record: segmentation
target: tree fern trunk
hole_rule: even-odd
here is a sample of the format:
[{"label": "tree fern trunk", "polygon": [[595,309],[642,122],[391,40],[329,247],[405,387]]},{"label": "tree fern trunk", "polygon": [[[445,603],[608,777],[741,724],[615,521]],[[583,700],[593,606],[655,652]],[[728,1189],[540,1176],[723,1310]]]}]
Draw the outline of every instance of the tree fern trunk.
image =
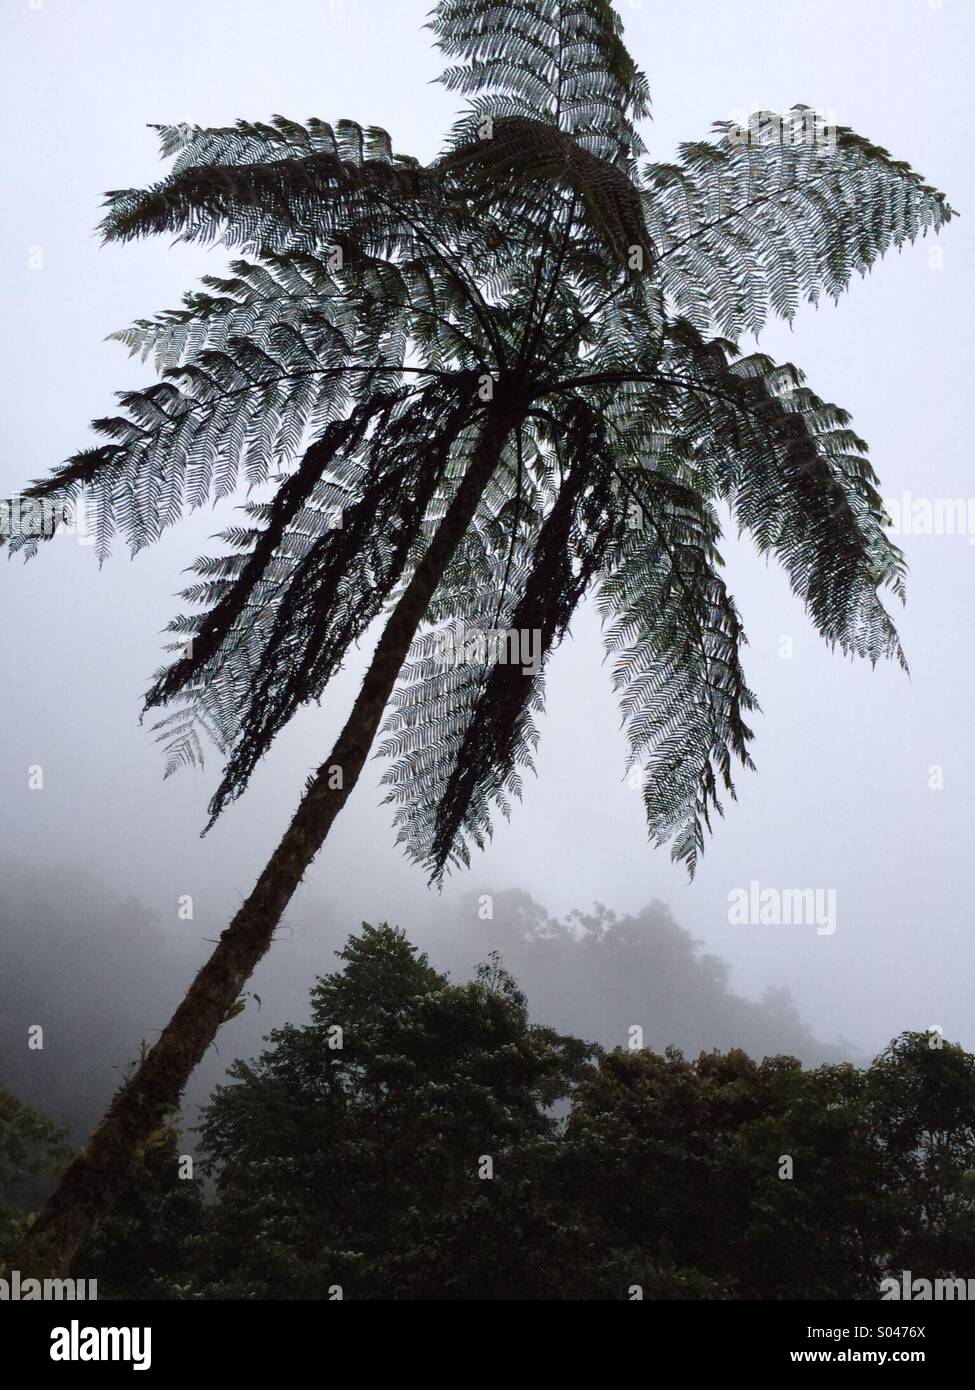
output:
[{"label": "tree fern trunk", "polygon": [[[291,823],[249,895],[225,931],[159,1039],[114,1100],[87,1145],[66,1170],[59,1185],[21,1241],[14,1263],[25,1276],[65,1277],[81,1243],[97,1221],[111,1210],[139,1161],[147,1141],[179,1103],[184,1088],[271,941],[274,929],[359,777],[372,746],[393,686],[433,593],[474,516],[481,495],[497,465],[505,439],[522,416],[496,399],[489,408],[484,431],[468,470],[409,583],[389,617],[349,717],[326,761],[312,778]],[[336,765],[342,769],[341,788],[330,787]]]}]

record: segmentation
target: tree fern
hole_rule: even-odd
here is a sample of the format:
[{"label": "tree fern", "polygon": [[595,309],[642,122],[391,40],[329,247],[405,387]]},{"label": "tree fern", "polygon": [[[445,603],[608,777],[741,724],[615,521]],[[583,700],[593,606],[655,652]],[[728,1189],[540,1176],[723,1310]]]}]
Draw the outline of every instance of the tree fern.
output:
[{"label": "tree fern", "polygon": [[[599,605],[651,836],[693,872],[708,826],[750,755],[748,718],[756,703],[742,668],[743,626],[720,573],[718,505],[728,503],[740,528],[780,561],[823,638],[854,654],[903,658],[880,591],[903,592],[903,561],[889,539],[866,448],[843,411],[814,395],[795,368],[739,347],[740,336],[841,290],[885,252],[949,221],[947,200],[884,150],[843,128],[832,143],[782,141],[765,117],[746,133],[719,124],[712,139],[682,146],[674,163],[647,163],[638,124],[648,115],[649,95],[608,0],[440,0],[430,25],[450,65],[441,80],[467,101],[439,156],[426,166],[398,152],[385,130],[318,120],[159,128],[169,172],[155,187],[110,193],[102,233],[117,241],[157,232],[236,248],[226,277],[210,276],[174,310],[125,329],[120,340],[158,366],[159,382],[121,395],[121,413],[94,423],[101,440],[25,490],[28,501],[57,509],[83,495],[95,498],[99,555],[118,531],[138,551],[185,511],[249,487],[240,521],[223,531],[224,553],[201,559],[171,631],[174,658],[147,694],[170,770],[198,759],[211,738],[226,758],[211,817],[236,797],[295,710],[321,695],[357,641],[382,614],[381,632],[346,724],[307,785],[291,824],[173,1017],[25,1237],[16,1262],[36,1275],[64,1274],[85,1231],[110,1207],[235,1002],[386,726],[387,785],[401,842],[435,879],[482,844],[521,792],[539,734],[545,663],[589,594]],[[444,667],[440,643],[473,627],[478,633],[531,633],[536,661],[508,661],[499,648]],[[7,521],[9,547],[34,554],[39,538]]]},{"label": "tree fern", "polygon": [[[87,493],[96,503],[98,555],[118,530],[136,552],[189,509],[253,488],[240,523],[222,532],[225,553],[201,559],[171,628],[174,662],[155,676],[146,708],[172,707],[153,726],[167,750],[167,771],[197,760],[212,740],[227,760],[210,815],[239,794],[276,735],[302,703],[320,698],[352,647],[404,590],[468,468],[495,389],[517,402],[518,427],[502,444],[468,531],[440,576],[391,705],[384,748],[399,837],[436,877],[491,835],[492,808],[508,815],[538,738],[545,676],[490,659],[445,670],[436,653],[466,630],[537,630],[546,659],[588,593],[602,610],[636,767],[643,769],[649,830],[692,869],[736,763],[749,764],[747,714],[755,703],[740,666],[741,622],[722,581],[715,505],[724,501],[760,550],[776,555],[825,640],[871,660],[903,656],[879,591],[903,595],[904,561],[886,534],[876,478],[846,413],[810,392],[797,368],[738,350],[738,338],[841,289],[885,252],[950,219],[947,200],[888,152],[842,127],[827,142],[807,107],[795,106],[782,123],[763,112],[746,131],[718,122],[711,140],[682,145],[675,163],[647,163],[638,123],[649,114],[648,85],[624,47],[619,19],[604,0],[443,0],[430,25],[450,63],[441,81],[468,99],[442,155],[427,166],[396,152],[388,132],[347,121],[295,120],[157,128],[169,173],[154,187],[110,193],[102,233],[115,241],[156,232],[239,247],[226,276],[208,275],[180,306],[113,335],[159,370],[159,383],[120,395],[122,413],[94,422],[103,439],[27,490],[27,496],[61,503]],[[36,551],[39,536],[11,534],[10,548]]]}]

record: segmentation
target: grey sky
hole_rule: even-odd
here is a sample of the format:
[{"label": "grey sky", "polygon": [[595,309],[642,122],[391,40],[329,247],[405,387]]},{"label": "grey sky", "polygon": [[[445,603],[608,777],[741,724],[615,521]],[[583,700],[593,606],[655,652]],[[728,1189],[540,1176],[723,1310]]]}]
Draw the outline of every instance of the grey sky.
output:
[{"label": "grey sky", "polygon": [[[757,718],[756,775],[744,774],[693,883],[646,843],[639,796],[623,782],[623,743],[594,615],[585,612],[551,666],[538,781],[470,873],[449,882],[445,902],[479,886],[524,887],[556,913],[599,900],[624,911],[663,897],[682,924],[735,966],[731,984],[745,994],[786,983],[817,1032],[876,1049],[901,1028],[935,1025],[975,1046],[972,695],[973,535],[904,537],[911,572],[908,609],[898,616],[913,676],[851,664],[821,646],[782,576],[729,536],[723,552],[750,640],[745,666],[765,712]],[[389,128],[397,149],[431,158],[457,107],[454,97],[431,82],[441,65],[422,26],[428,0],[42,0],[3,0],[3,173],[3,447],[0,490],[6,496],[89,441],[88,418],[111,412],[113,391],[149,379],[105,334],[177,301],[202,270],[221,271],[227,255],[153,241],[101,249],[93,233],[103,190],[152,182],[163,172],[147,122],[346,116]],[[4,565],[2,785],[3,846],[35,863],[85,863],[123,892],[135,893],[177,931],[214,938],[264,862],[352,700],[362,662],[341,675],[322,709],[305,712],[282,737],[246,796],[203,842],[198,837],[216,765],[163,782],[160,752],[136,721],[148,676],[160,663],[160,630],[179,607],[180,570],[209,549],[223,514],[199,513],[131,563],[121,546],[100,573],[90,550],[60,537],[32,563]],[[630,48],[650,77],[655,117],[644,133],[655,159],[738,112],[805,102],[906,158],[967,215],[972,198],[972,0],[685,0],[680,5],[622,0]],[[793,332],[774,325],[760,346],[803,367],[816,392],[850,409],[881,476],[885,497],[975,498],[970,431],[971,217],[965,216],[931,239],[884,260],[835,307],[802,311]],[[421,876],[396,850],[373,764],[315,865],[310,884],[357,921],[385,917],[418,931],[431,901]],[[750,883],[837,890],[837,928],[829,937],[808,926],[731,926],[727,894]],[[195,895],[196,920],[177,921],[178,894]],[[44,791],[28,791],[27,767],[43,765]],[[931,765],[944,768],[944,790],[929,789]],[[792,660],[780,656],[782,636],[794,641]]]}]

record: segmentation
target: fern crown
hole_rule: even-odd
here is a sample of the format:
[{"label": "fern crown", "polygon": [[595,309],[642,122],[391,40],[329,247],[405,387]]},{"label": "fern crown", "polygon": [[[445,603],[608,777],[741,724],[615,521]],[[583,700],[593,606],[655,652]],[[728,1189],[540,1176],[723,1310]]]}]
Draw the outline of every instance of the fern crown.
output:
[{"label": "fern crown", "polygon": [[[490,836],[494,814],[508,815],[537,744],[547,662],[587,594],[598,604],[651,836],[692,871],[736,766],[750,765],[752,694],[742,669],[742,620],[722,577],[718,508],[725,503],[760,550],[778,558],[821,636],[847,653],[904,661],[881,591],[903,595],[904,561],[888,537],[875,474],[846,412],[813,393],[798,369],[738,345],[770,320],[838,295],[883,255],[952,218],[946,198],[884,149],[842,127],[831,142],[747,138],[725,121],[664,164],[649,160],[640,131],[651,98],[609,0],[440,0],[429,24],[448,65],[440,80],[466,102],[440,156],[427,166],[395,149],[386,131],[348,121],[240,121],[226,128],[158,127],[169,173],[154,187],[109,193],[102,231],[108,241],[159,233],[234,248],[227,275],[211,275],[177,307],[113,335],[159,371],[156,384],[119,395],[119,413],[93,422],[100,440],[24,491],[39,504],[94,500],[100,556],[118,530],[136,553],[185,512],[249,488],[239,521],[222,532],[220,554],[200,559],[171,630],[173,658],[148,691],[147,708],[171,707],[155,726],[168,751],[167,771],[200,759],[207,738],[227,759],[211,816],[239,794],[278,732],[302,704],[319,698],[356,643],[405,585],[458,486],[492,410],[513,422],[475,520],[442,577],[387,712],[385,781],[401,843],[436,879]],[[503,641],[470,644],[469,634],[532,634],[539,659],[530,668],[504,658]],[[11,529],[8,547],[33,554],[39,537]],[[777,128],[807,120],[800,105]]]}]

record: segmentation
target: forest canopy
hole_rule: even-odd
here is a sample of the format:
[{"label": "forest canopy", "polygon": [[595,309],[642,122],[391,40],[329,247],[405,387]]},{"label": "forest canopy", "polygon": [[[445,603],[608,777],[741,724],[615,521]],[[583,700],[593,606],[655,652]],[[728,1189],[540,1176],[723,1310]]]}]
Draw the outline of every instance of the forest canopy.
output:
[{"label": "forest canopy", "polygon": [[[751,1058],[741,1048],[686,1057],[677,1047],[607,1049],[531,1020],[525,996],[496,951],[464,983],[453,983],[396,928],[364,924],[341,951],[338,968],[314,984],[309,1023],[273,1028],[258,1059],[234,1061],[201,1114],[197,1163],[187,1162],[187,1138],[173,1125],[153,1137],[130,1194],[77,1255],[76,1277],[98,1278],[100,1297],[359,1299],[876,1299],[883,1279],[911,1269],[929,1278],[963,1277],[975,1257],[975,1056],[933,1034],[904,1033],[866,1069],[844,1061],[805,1069],[794,1056]],[[1,1093],[8,1117],[0,1128],[0,1181],[24,1141],[56,1158],[54,1128]],[[25,1217],[0,1190],[0,1218],[6,1247]]]}]

